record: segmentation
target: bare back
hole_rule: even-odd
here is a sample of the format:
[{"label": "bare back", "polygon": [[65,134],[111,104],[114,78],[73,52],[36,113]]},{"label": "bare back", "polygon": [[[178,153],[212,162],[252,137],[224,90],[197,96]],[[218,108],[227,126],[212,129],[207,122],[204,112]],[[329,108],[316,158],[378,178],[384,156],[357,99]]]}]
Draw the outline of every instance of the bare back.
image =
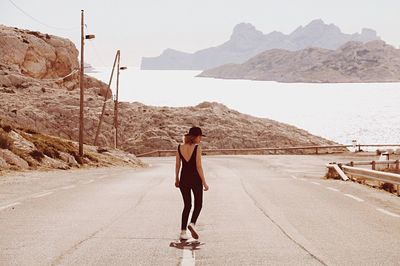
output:
[{"label": "bare back", "polygon": [[186,161],[189,161],[192,156],[196,145],[192,144],[181,144],[180,147],[180,151],[183,157]]}]

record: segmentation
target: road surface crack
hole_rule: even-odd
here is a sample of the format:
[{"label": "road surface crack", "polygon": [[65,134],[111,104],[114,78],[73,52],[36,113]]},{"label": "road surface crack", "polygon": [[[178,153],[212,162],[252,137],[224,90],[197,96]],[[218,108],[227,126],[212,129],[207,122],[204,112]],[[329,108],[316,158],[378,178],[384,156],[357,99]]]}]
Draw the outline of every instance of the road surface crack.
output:
[{"label": "road surface crack", "polygon": [[[130,207],[112,220],[111,222],[103,226],[85,238],[81,240],[76,243],[70,248],[64,252],[59,255],[51,264],[53,266],[60,264],[63,259],[68,255],[70,255],[74,253],[79,247],[79,246],[88,241],[94,238],[99,233],[105,229],[111,226],[127,213],[129,213],[133,210],[138,206],[140,205],[140,204],[151,189],[147,189],[140,197],[138,201],[134,205]],[[163,178],[153,186],[152,187],[153,189],[162,183],[165,179],[166,178]]]},{"label": "road surface crack", "polygon": [[248,196],[253,202],[256,207],[262,212],[264,216],[272,222],[283,234],[299,247],[306,252],[313,258],[319,262],[323,265],[327,265],[323,260],[319,258],[310,251],[308,249],[298,242],[291,236],[285,231],[285,229],[276,222],[260,205],[251,194],[252,193],[249,193],[244,184],[242,178],[240,178],[242,188]]}]

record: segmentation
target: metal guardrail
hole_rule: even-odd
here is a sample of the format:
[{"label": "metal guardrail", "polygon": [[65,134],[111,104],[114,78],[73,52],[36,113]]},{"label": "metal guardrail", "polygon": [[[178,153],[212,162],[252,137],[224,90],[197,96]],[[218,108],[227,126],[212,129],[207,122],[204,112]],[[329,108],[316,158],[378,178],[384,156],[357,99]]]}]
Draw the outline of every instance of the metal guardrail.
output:
[{"label": "metal guardrail", "polygon": [[[275,155],[278,151],[282,151],[305,150],[315,150],[315,154],[319,154],[320,150],[324,149],[328,149],[341,148],[346,149],[349,147],[353,147],[353,145],[326,145],[324,146],[306,146],[288,147],[266,148],[254,148],[222,149],[203,149],[203,153],[231,153],[235,155],[245,152],[274,152]],[[159,156],[162,154],[168,154],[172,153],[175,154],[176,150],[157,150],[135,155],[138,157],[142,157],[155,154]]]},{"label": "metal guardrail", "polygon": [[[253,148],[231,149],[203,149],[203,153],[231,153],[235,155],[240,153],[247,152],[274,152],[275,155],[279,151],[307,150],[315,150],[315,154],[319,154],[320,151],[324,149],[341,148],[347,149],[348,147],[358,148],[358,151],[361,151],[361,147],[400,147],[400,144],[359,144],[355,146],[353,145],[336,145],[314,146],[307,146],[289,147],[267,148]],[[138,157],[143,157],[151,155],[156,155],[160,157],[163,154],[174,154],[177,150],[157,150],[135,155]]]},{"label": "metal guardrail", "polygon": [[345,174],[348,175],[364,178],[376,180],[383,182],[391,183],[396,185],[400,185],[400,175],[398,174],[391,173],[373,170],[362,168],[347,166],[342,166],[342,168]]},{"label": "metal guardrail", "polygon": [[[397,186],[397,195],[400,196],[400,174],[386,172],[374,170],[376,165],[388,165],[395,164],[395,170],[399,171],[400,164],[399,160],[388,160],[386,161],[366,161],[352,162],[345,164],[340,164],[333,163],[325,165],[329,168],[334,168],[341,178],[346,181],[350,178],[351,180],[364,179],[368,179],[377,181],[385,183],[389,183]],[[365,165],[372,165],[372,170],[358,167],[353,167],[356,165],[360,166]]]}]

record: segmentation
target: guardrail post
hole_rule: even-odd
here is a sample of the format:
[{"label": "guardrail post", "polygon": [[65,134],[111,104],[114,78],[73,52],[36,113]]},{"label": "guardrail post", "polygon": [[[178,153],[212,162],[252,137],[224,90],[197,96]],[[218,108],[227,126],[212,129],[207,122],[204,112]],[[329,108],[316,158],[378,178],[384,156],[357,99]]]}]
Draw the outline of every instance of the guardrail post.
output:
[{"label": "guardrail post", "polygon": [[158,157],[161,157],[161,151],[158,151]]},{"label": "guardrail post", "polygon": [[358,152],[361,152],[361,145],[359,143],[358,148]]},{"label": "guardrail post", "polygon": [[318,147],[316,147],[316,154],[318,154]]},{"label": "guardrail post", "polygon": [[352,160],[350,163],[351,168],[352,167],[354,167],[354,162]]},{"label": "guardrail post", "polygon": [[395,165],[396,168],[397,173],[400,169],[400,161],[398,160],[395,161],[396,167]]},{"label": "guardrail post", "polygon": [[374,161],[373,160],[371,164],[372,166],[372,170],[375,170],[376,168],[376,162]]}]

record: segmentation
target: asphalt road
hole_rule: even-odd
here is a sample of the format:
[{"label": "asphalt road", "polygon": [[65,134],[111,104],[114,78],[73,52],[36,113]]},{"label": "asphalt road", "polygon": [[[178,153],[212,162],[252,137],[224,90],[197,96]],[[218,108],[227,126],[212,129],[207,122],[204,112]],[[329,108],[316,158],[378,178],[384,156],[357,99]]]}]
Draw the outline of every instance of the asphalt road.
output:
[{"label": "asphalt road", "polygon": [[144,160],[152,165],[144,169],[117,168],[25,174],[0,185],[0,265],[266,265],[400,265],[400,197],[355,183],[321,179],[325,172],[325,163],[336,159],[331,156],[206,156],[203,163],[210,190],[204,193],[204,205],[197,224],[200,235],[199,243],[192,242],[185,245],[177,241],[180,229],[180,216],[183,204],[179,190],[174,187],[174,158],[150,158]]}]

